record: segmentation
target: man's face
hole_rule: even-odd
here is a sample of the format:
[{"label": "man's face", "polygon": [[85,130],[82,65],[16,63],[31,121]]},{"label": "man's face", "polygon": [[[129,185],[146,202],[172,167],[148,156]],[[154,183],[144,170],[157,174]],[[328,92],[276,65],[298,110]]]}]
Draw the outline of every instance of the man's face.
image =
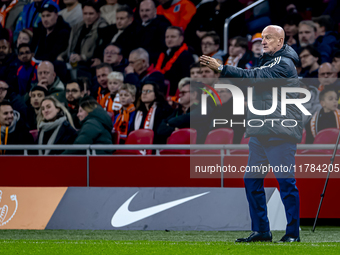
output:
[{"label": "man's face", "polygon": [[157,11],[154,4],[150,1],[142,1],[140,5],[140,11],[139,9],[140,16],[142,20],[142,22],[146,22],[152,19],[156,18],[157,14]]},{"label": "man's face", "polygon": [[218,51],[219,47],[219,45],[216,45],[212,37],[204,37],[206,38],[202,39],[201,44],[202,53],[205,55],[209,55],[210,54]]},{"label": "man's face", "polygon": [[184,38],[180,34],[180,32],[175,29],[167,29],[166,31],[165,38],[165,42],[167,47],[171,49],[171,48],[179,46],[182,44]]},{"label": "man's face", "polygon": [[45,29],[51,29],[56,25],[58,17],[58,14],[54,12],[44,11],[41,14],[42,25],[43,25]]},{"label": "man's face", "polygon": [[13,108],[11,106],[7,105],[4,105],[0,107],[0,125],[3,125],[8,127],[12,124],[14,117]]},{"label": "man's face", "polygon": [[304,68],[309,68],[318,61],[318,58],[313,56],[308,50],[303,50],[300,54],[299,56],[301,61],[301,67]]},{"label": "man's face", "polygon": [[263,45],[262,47],[261,41],[255,41],[252,45],[252,52],[256,55],[262,55],[263,49]]},{"label": "man's face", "polygon": [[230,41],[229,50],[229,55],[232,57],[236,57],[240,54],[244,54],[245,53],[245,49],[240,46],[236,46],[236,39],[234,39]]},{"label": "man's face", "polygon": [[205,66],[201,68],[202,76],[202,78],[215,78],[217,77],[214,71],[208,67],[205,67]]},{"label": "man's face", "polygon": [[21,47],[18,52],[18,58],[21,62],[26,63],[31,62],[33,55],[33,53],[31,52],[29,47]]},{"label": "man's face", "polygon": [[104,67],[100,69],[97,69],[96,72],[97,80],[99,84],[102,88],[107,88],[107,85],[108,81],[107,76],[108,76],[110,72],[109,68],[105,67]]},{"label": "man's face", "polygon": [[66,89],[65,94],[66,92],[66,98],[69,103],[73,103],[74,102],[80,98],[84,96],[84,92],[81,92],[78,84],[76,83],[70,83],[66,85]]},{"label": "man's face", "polygon": [[11,53],[10,45],[8,41],[4,39],[0,40],[0,60],[4,60],[5,59],[7,55]]},{"label": "man's face", "polygon": [[128,107],[132,102],[133,104],[134,98],[129,92],[130,91],[125,90],[121,90],[119,91],[119,95],[120,103],[123,105],[121,106]]},{"label": "man's face", "polygon": [[305,46],[314,44],[316,38],[316,34],[313,28],[307,25],[304,24],[299,26],[299,39],[300,45],[301,47],[305,47]]},{"label": "man's face", "polygon": [[283,27],[287,37],[293,36],[297,34],[298,32],[298,27],[295,25],[293,25],[285,24],[284,27]]},{"label": "man's face", "polygon": [[123,58],[123,56],[118,52],[120,52],[118,47],[111,45],[108,45],[104,51],[104,63],[107,63],[111,65],[116,65],[120,64]]},{"label": "man's face", "polygon": [[334,57],[332,63],[333,66],[336,72],[339,73],[340,71],[340,58]]},{"label": "man's face", "polygon": [[338,100],[337,93],[334,91],[330,91],[326,93],[325,92],[324,99],[320,101],[321,106],[328,112],[331,111],[335,111],[338,107]]},{"label": "man's face", "polygon": [[133,17],[129,17],[127,12],[123,11],[121,12],[117,12],[116,15],[116,25],[118,30],[123,30],[130,25],[133,21]]},{"label": "man's face", "polygon": [[41,105],[42,100],[46,97],[45,96],[44,92],[37,90],[32,92],[31,93],[30,102],[33,108],[35,109],[39,109]]},{"label": "man's face", "polygon": [[86,26],[92,25],[99,17],[99,15],[94,8],[93,8],[89,6],[84,6],[83,11],[83,20]]},{"label": "man's face", "polygon": [[194,67],[190,69],[190,78],[194,79],[198,79],[202,78],[202,73],[201,68],[197,67]]},{"label": "man's face", "polygon": [[[222,102],[222,104],[224,104],[229,101],[229,100],[232,96],[231,92],[229,92],[231,91],[225,88],[220,88],[222,89],[215,89],[218,95],[219,95]],[[219,102],[218,98],[216,97],[218,96],[215,96],[216,102]]]},{"label": "man's face", "polygon": [[42,82],[43,84],[48,86],[52,84],[54,82],[56,75],[53,68],[51,64],[47,64],[43,62],[39,65],[37,70],[38,82]]},{"label": "man's face", "polygon": [[183,86],[181,90],[180,89],[179,98],[179,103],[182,105],[186,105],[190,104],[190,99],[191,101],[192,95],[190,95],[194,93],[191,93],[190,89],[190,85],[189,84],[184,86]]},{"label": "man's face", "polygon": [[328,63],[325,63],[321,65],[318,72],[318,78],[320,82],[320,84],[325,86],[333,84],[336,80],[337,78],[337,74],[334,69],[332,65]]},{"label": "man's face", "polygon": [[133,67],[134,71],[138,74],[140,74],[146,70],[145,60],[140,58],[137,54],[132,53],[132,54],[129,55],[129,65]]},{"label": "man's face", "polygon": [[4,82],[0,82],[0,102],[2,102],[5,98],[6,97],[9,86],[5,83]]},{"label": "man's face", "polygon": [[268,54],[272,54],[277,51],[278,51],[280,47],[282,42],[280,40],[282,39],[283,41],[283,38],[280,39],[276,32],[273,28],[270,27],[265,29],[262,32],[262,38],[263,52]]}]

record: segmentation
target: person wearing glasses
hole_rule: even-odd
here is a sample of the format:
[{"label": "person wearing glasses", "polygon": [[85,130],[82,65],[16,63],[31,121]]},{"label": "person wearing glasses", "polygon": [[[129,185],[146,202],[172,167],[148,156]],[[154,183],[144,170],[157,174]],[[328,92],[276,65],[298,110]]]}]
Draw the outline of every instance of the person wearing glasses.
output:
[{"label": "person wearing glasses", "polygon": [[158,134],[158,128],[163,120],[167,118],[172,114],[173,110],[171,106],[167,102],[164,96],[161,92],[157,83],[152,81],[146,81],[142,87],[141,94],[136,104],[136,113],[130,132],[135,130],[142,129],[150,129],[154,131],[154,144],[158,144],[162,143],[162,139]]},{"label": "person wearing glasses", "polygon": [[146,79],[151,79],[155,81],[159,86],[162,93],[166,93],[166,89],[164,83],[164,76],[162,73],[155,69],[153,63],[151,66],[149,63],[149,54],[144,48],[139,48],[132,51],[129,56],[129,65],[125,69],[125,73],[126,75],[125,80],[127,83],[134,84],[139,90]]},{"label": "person wearing glasses", "polygon": [[223,61],[224,52],[221,50],[220,49],[220,37],[214,32],[208,32],[202,37],[201,42],[201,50],[203,54],[220,60],[221,61]]}]

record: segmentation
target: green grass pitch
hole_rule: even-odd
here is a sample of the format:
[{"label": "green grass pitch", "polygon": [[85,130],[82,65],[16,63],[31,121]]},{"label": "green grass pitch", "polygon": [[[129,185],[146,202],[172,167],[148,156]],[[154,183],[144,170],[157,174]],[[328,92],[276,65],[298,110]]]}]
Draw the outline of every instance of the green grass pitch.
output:
[{"label": "green grass pitch", "polygon": [[[340,254],[340,227],[317,227],[315,233],[311,232],[311,227],[302,227],[301,233],[302,243],[282,244],[274,243],[257,243],[245,244],[233,243],[236,238],[248,236],[250,232],[238,231],[220,232],[206,231],[208,232],[198,231],[124,231],[120,230],[104,231],[74,230],[0,230],[0,254],[94,254],[208,254],[254,254],[258,255],[263,254],[321,254],[325,255],[332,254]],[[273,231],[273,241],[277,241],[284,235],[284,231]]]}]

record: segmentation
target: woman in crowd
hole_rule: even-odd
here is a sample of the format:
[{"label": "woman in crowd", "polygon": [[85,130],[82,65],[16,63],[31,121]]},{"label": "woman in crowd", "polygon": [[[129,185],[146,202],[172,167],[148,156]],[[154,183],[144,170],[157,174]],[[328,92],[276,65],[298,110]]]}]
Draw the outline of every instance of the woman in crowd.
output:
[{"label": "woman in crowd", "polygon": [[[77,133],[74,127],[71,115],[65,107],[56,99],[52,96],[43,98],[41,105],[37,118],[37,124],[39,132],[38,137],[38,145],[69,144],[73,144],[73,143],[77,136]],[[62,153],[62,150],[44,150],[39,150],[39,155],[57,155]]]},{"label": "woman in crowd", "polygon": [[23,30],[19,32],[18,38],[16,44],[15,44],[16,46],[15,50],[17,51],[18,47],[19,47],[19,45],[24,43],[27,44],[31,44],[31,43],[33,36],[33,32],[31,30],[27,29],[23,29]]},{"label": "woman in crowd", "polygon": [[141,129],[150,129],[154,131],[154,143],[157,144],[161,143],[161,142],[157,134],[157,130],[159,126],[163,119],[165,119],[172,114],[173,110],[169,104],[168,104],[163,95],[160,91],[157,83],[149,81],[145,83],[142,87],[141,95],[136,104],[137,112],[133,122],[131,131]]},{"label": "woman in crowd", "polygon": [[[74,143],[75,144],[112,144],[112,140],[111,131],[113,127],[112,124],[111,118],[97,102],[97,101],[89,97],[84,97],[80,102],[79,111],[77,115],[80,121],[81,127],[79,134]],[[86,151],[68,150],[62,154],[84,154]],[[112,151],[108,150],[99,150],[95,152],[98,154],[112,154]]]}]

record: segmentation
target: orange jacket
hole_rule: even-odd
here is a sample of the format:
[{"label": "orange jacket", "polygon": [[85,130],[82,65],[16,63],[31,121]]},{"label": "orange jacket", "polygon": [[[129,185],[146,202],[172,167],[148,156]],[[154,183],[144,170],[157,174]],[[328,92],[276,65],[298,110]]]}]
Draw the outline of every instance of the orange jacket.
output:
[{"label": "orange jacket", "polygon": [[184,31],[196,12],[196,8],[194,4],[189,0],[181,0],[167,9],[164,9],[162,5],[157,6],[157,13],[158,15],[162,15],[164,16],[171,22],[172,26],[176,26],[181,27]]}]

